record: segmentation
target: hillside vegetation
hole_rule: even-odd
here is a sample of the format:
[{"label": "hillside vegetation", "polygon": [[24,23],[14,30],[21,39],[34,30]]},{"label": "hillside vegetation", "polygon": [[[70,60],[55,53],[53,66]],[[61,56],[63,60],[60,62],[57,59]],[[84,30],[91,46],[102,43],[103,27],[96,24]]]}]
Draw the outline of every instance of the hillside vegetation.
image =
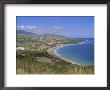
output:
[{"label": "hillside vegetation", "polygon": [[38,36],[27,35],[17,34],[17,39],[16,37],[17,44],[16,49],[17,47],[16,56],[16,73],[19,74],[93,74],[94,72],[94,65],[82,66],[83,65],[72,64],[69,62],[67,62],[56,57],[49,55],[47,51],[48,49],[60,44],[69,44],[82,42],[82,40],[75,40],[67,38],[62,36],[54,35],[36,35]]}]

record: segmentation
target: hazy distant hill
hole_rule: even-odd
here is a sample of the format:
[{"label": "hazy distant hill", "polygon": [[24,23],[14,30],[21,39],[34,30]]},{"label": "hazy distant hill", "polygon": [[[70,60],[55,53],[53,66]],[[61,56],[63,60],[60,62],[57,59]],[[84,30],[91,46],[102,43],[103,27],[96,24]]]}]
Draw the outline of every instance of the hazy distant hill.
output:
[{"label": "hazy distant hill", "polygon": [[51,34],[46,34],[38,35],[34,33],[30,32],[27,32],[23,30],[18,30],[17,29],[16,34],[20,35],[18,34],[27,35],[32,35],[41,37],[50,38],[55,38],[53,39],[57,38],[62,39],[67,39],[67,37],[61,35]]},{"label": "hazy distant hill", "polygon": [[16,34],[22,34],[31,35],[35,35],[35,33],[29,32],[27,32],[23,30],[18,30],[17,29]]}]

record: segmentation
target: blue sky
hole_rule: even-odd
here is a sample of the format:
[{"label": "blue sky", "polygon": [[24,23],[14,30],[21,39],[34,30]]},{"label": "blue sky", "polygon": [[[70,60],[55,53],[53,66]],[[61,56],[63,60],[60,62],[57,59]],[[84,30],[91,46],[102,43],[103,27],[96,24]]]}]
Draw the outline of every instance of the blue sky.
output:
[{"label": "blue sky", "polygon": [[29,32],[35,33],[39,35],[46,34],[54,34],[61,35],[72,38],[93,38],[94,36],[94,17],[92,16],[17,16],[16,19],[17,30],[23,30]]}]

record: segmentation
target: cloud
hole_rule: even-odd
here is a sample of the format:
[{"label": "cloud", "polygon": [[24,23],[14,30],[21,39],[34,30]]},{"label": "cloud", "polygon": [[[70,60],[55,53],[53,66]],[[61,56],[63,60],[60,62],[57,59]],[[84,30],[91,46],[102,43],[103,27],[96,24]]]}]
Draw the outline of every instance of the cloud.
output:
[{"label": "cloud", "polygon": [[55,34],[59,34],[63,32],[63,27],[61,26],[56,25],[52,27],[52,32]]},{"label": "cloud", "polygon": [[28,30],[32,29],[36,29],[36,26],[28,26],[20,25],[22,26],[17,26],[17,30],[22,30],[27,29]]},{"label": "cloud", "polygon": [[52,27],[54,28],[52,29],[59,30],[64,29],[60,26],[56,25]]},{"label": "cloud", "polygon": [[19,25],[21,26],[17,26],[17,30],[22,30],[27,32],[31,32],[34,33],[38,35],[47,34],[58,34],[59,35],[64,33],[64,29],[63,31],[64,28],[61,26],[57,25],[51,26],[53,27],[46,28],[38,26],[24,25]]},{"label": "cloud", "polygon": [[23,25],[19,25],[21,26],[17,26],[17,30],[22,30],[27,32],[31,32],[37,34],[43,34],[43,32],[40,27],[36,26],[31,26]]}]

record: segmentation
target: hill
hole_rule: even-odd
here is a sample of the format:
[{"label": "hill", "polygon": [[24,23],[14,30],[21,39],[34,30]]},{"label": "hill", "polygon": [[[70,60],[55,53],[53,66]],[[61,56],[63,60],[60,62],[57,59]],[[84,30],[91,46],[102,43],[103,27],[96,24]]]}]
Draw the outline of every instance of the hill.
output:
[{"label": "hill", "polygon": [[35,33],[27,32],[23,30],[18,30],[17,29],[16,34],[20,34],[31,35],[35,35]]}]

